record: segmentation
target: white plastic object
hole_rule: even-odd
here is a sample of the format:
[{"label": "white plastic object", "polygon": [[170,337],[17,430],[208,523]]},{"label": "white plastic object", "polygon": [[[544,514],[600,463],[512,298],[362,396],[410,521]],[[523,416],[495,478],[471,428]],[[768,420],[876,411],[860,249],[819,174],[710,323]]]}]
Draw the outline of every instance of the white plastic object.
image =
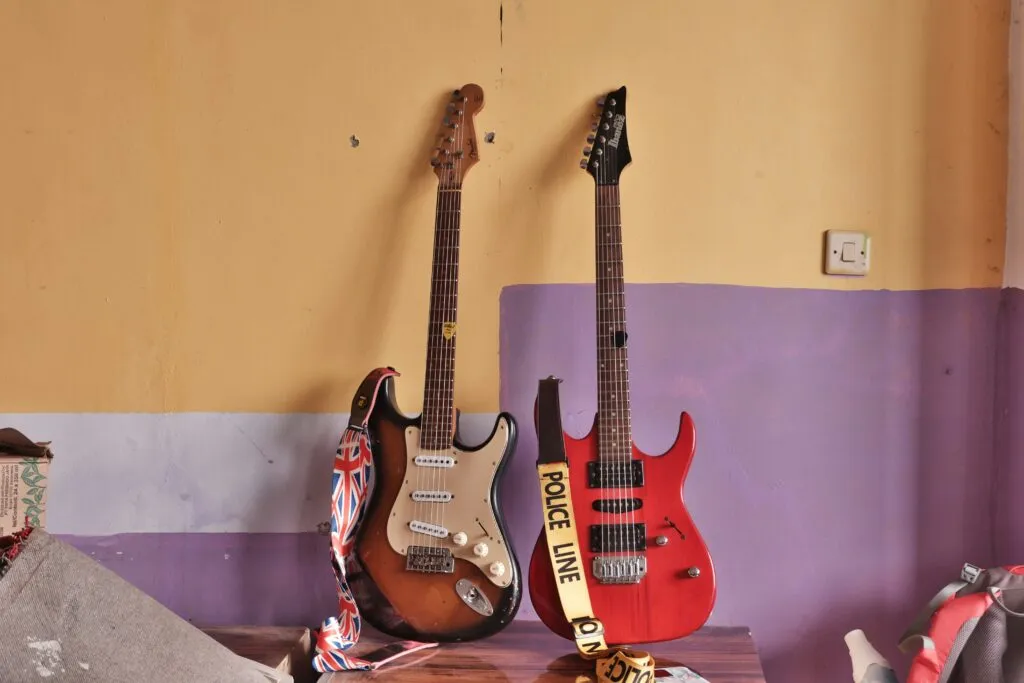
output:
[{"label": "white plastic object", "polygon": [[825,270],[826,274],[863,276],[868,272],[870,264],[870,237],[865,233],[848,231],[830,230],[826,232],[825,247]]},{"label": "white plastic object", "polygon": [[856,683],[898,683],[895,673],[888,661],[872,645],[862,630],[856,629],[846,634],[844,638],[850,654],[852,669],[852,680]]}]

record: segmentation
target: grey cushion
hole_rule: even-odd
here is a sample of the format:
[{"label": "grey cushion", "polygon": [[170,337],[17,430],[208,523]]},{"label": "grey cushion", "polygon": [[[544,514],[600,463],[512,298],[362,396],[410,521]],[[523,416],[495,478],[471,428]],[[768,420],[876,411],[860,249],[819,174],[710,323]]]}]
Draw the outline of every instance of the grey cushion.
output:
[{"label": "grey cushion", "polygon": [[0,682],[9,683],[48,681],[93,681],[105,683],[181,683],[185,682],[262,683],[293,680],[257,663],[238,656],[195,627],[84,554],[37,528],[24,543],[23,550],[0,581]]}]

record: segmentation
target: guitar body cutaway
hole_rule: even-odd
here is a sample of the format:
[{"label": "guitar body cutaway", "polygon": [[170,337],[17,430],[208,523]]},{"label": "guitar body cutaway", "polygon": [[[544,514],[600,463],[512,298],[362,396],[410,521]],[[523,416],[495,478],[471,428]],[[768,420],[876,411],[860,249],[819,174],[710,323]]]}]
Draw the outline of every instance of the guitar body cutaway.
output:
[{"label": "guitar body cutaway", "polygon": [[[628,496],[641,499],[642,506],[630,514],[612,514],[595,511],[594,502],[601,499],[603,490],[606,497],[625,496],[624,489],[613,490],[588,487],[587,463],[598,459],[597,419],[589,434],[580,440],[564,435],[572,501],[583,566],[594,616],[602,622],[608,645],[624,645],[668,641],[689,635],[700,628],[710,616],[716,597],[716,580],[711,555],[683,501],[682,491],[695,449],[695,428],[690,415],[683,413],[680,419],[680,428],[674,445],[662,456],[648,457],[633,446],[633,458],[643,460],[644,487],[629,489]],[[628,523],[645,523],[647,574],[636,584],[603,584],[596,579],[591,568],[595,556],[586,540],[590,525]],[[573,639],[572,629],[566,620],[559,597],[543,529],[532,554],[529,570],[529,586],[532,603],[539,617],[550,630],[567,639]]]},{"label": "guitar body cutaway", "polygon": [[[374,491],[357,538],[354,571],[348,576],[362,616],[375,628],[394,637],[430,642],[470,641],[493,635],[512,622],[523,597],[521,574],[500,509],[498,494],[500,480],[516,443],[516,423],[510,414],[500,413],[490,436],[479,446],[468,447],[456,438],[446,454],[454,457],[456,464],[445,472],[424,472],[411,461],[425,452],[418,448],[420,417],[408,418],[395,406],[393,378],[387,378],[369,425],[375,468]],[[409,522],[417,519],[417,506],[411,495],[423,485],[453,494],[450,502],[432,508],[431,519],[421,520],[450,528],[447,538],[431,538],[410,531]],[[455,566],[449,574],[407,570],[408,547],[418,544],[451,552]],[[481,613],[460,596],[469,587],[485,596],[490,613]],[[457,545],[452,538],[461,531],[466,540]],[[504,568],[500,575],[490,571],[497,562]],[[488,547],[482,558],[476,549],[482,544]]]}]

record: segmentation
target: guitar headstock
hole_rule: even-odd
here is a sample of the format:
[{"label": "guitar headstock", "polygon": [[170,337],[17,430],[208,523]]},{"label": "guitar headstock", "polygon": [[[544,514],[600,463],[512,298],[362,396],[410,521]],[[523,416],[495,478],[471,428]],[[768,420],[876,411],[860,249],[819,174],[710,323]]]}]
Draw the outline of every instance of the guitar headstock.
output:
[{"label": "guitar headstock", "polygon": [[441,184],[446,187],[461,187],[465,175],[479,160],[478,145],[476,137],[474,117],[484,106],[484,97],[482,88],[475,84],[467,84],[453,92],[446,107],[437,138],[437,144],[430,162]]},{"label": "guitar headstock", "polygon": [[588,145],[584,148],[580,166],[593,177],[598,185],[617,185],[621,173],[631,161],[626,126],[626,86],[618,88],[597,101],[598,110],[594,115],[596,122],[592,124],[590,134],[587,138]]}]

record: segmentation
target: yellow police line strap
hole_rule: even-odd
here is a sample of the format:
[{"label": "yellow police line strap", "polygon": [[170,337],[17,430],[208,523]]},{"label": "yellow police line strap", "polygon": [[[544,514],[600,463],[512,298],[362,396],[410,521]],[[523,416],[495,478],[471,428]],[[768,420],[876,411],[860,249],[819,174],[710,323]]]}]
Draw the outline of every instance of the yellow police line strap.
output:
[{"label": "yellow police line strap", "polygon": [[[582,658],[594,661],[598,683],[653,683],[655,662],[649,653],[627,649],[616,649],[610,653],[604,638],[603,624],[593,613],[586,582],[571,499],[567,463],[563,461],[538,464],[538,473],[541,487],[545,534],[556,585],[565,617],[572,626],[576,645]],[[588,677],[579,676],[576,683],[592,680]]]}]

